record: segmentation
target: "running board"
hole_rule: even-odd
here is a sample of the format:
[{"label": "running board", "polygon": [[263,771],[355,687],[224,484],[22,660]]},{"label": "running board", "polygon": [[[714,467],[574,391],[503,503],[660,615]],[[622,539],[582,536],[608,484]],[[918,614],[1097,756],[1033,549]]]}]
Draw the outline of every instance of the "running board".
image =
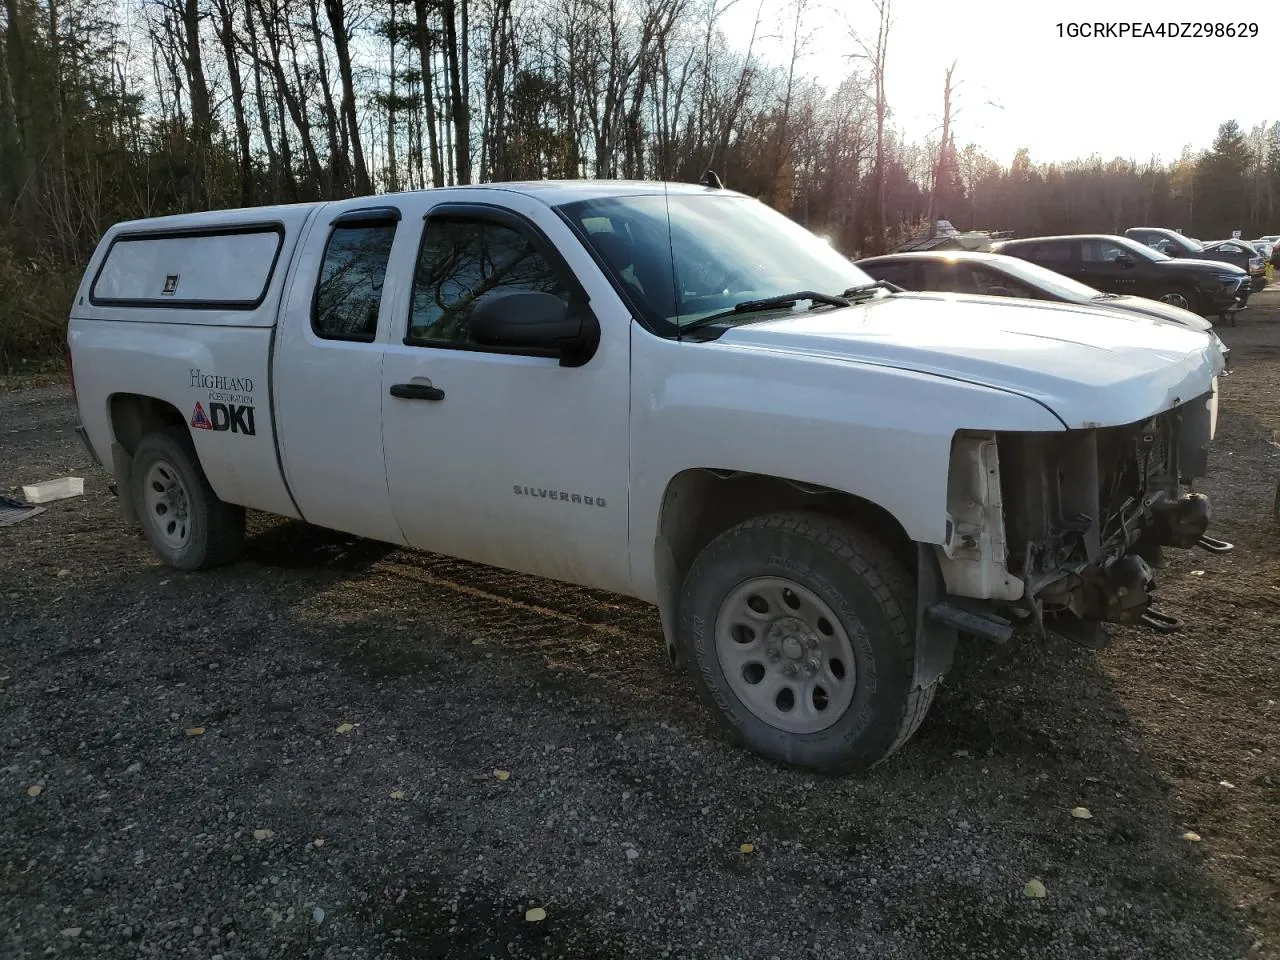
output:
[{"label": "running board", "polygon": [[927,607],[926,613],[930,618],[954,628],[959,631],[975,635],[1003,645],[1011,638],[1014,631],[1013,625],[1010,621],[989,612],[966,609],[951,601],[945,600]]}]

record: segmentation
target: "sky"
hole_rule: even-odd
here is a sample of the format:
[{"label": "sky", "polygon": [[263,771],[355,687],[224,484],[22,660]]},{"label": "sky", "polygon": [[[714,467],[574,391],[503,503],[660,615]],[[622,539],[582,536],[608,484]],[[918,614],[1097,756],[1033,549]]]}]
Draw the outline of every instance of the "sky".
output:
[{"label": "sky", "polygon": [[[1200,0],[1056,0],[892,0],[893,24],[889,40],[886,86],[893,126],[920,140],[940,132],[945,69],[956,60],[953,128],[958,147],[975,141],[996,161],[1008,165],[1019,147],[1028,147],[1033,161],[1055,162],[1090,156],[1172,160],[1188,145],[1197,150],[1209,147],[1220,123],[1235,118],[1244,130],[1280,119],[1280,4],[1270,0],[1218,5]],[[848,54],[858,49],[849,36],[849,25],[873,44],[878,17],[870,0],[809,0],[801,35],[808,37],[801,70],[831,88],[854,66]],[[746,48],[758,11],[762,11],[760,53],[782,64],[790,54],[794,8],[788,0],[738,0],[723,16],[723,29],[731,45]],[[1069,23],[1256,23],[1257,36],[1242,38],[1073,38],[1065,35]]]}]

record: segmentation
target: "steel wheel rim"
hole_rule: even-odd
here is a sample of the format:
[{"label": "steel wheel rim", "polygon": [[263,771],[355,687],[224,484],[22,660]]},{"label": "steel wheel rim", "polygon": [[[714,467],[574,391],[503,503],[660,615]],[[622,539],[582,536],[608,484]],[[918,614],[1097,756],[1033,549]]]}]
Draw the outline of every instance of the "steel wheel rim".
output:
[{"label": "steel wheel rim", "polygon": [[143,484],[144,505],[149,522],[159,539],[169,548],[178,549],[186,546],[190,538],[189,499],[181,475],[175,467],[165,459],[154,461],[147,471]]},{"label": "steel wheel rim", "polygon": [[1161,302],[1183,309],[1190,309],[1190,303],[1187,297],[1180,293],[1172,292],[1164,295],[1160,298]]},{"label": "steel wheel rim", "polygon": [[793,734],[815,734],[833,725],[848,710],[856,688],[857,674],[852,645],[847,632],[828,604],[801,584],[786,578],[760,577],[744,581],[731,590],[722,603],[715,625],[716,652],[721,669],[733,693],[754,716],[774,727]]}]

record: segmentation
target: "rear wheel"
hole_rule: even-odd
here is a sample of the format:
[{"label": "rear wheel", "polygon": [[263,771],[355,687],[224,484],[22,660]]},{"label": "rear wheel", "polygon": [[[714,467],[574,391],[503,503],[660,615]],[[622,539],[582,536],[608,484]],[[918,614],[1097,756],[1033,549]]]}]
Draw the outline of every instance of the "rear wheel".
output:
[{"label": "rear wheel", "polygon": [[226,503],[217,498],[201,468],[185,426],[175,426],[150,434],[143,438],[134,454],[132,469],[132,489],[137,513],[149,542],[166,564],[181,570],[206,569],[231,562],[239,556],[243,544],[245,515],[243,507]]},{"label": "rear wheel", "polygon": [[844,771],[866,768],[888,757],[914,733],[931,704],[937,684],[914,690],[914,581],[899,559],[876,539],[854,526],[815,513],[784,513],[749,520],[724,532],[702,551],[688,574],[682,593],[680,627],[682,641],[705,698],[733,737],[757,752],[777,761],[823,770]]}]

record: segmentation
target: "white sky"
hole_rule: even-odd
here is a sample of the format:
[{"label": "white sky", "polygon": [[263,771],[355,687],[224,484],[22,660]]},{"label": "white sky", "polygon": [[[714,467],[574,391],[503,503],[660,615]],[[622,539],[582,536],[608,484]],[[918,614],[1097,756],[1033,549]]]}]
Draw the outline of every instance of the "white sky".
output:
[{"label": "white sky", "polygon": [[[958,147],[975,141],[996,161],[1006,165],[1020,146],[1028,146],[1033,161],[1063,161],[1098,153],[1104,158],[1172,159],[1188,144],[1198,150],[1209,146],[1220,123],[1235,118],[1246,132],[1255,124],[1280,119],[1280,5],[1271,0],[1214,4],[1194,0],[893,0],[886,80],[893,125],[915,140],[940,130],[944,71],[957,59],[954,129]],[[845,24],[850,23],[873,43],[877,18],[870,0],[811,0],[802,33],[812,33],[801,70],[832,87],[851,69],[845,55],[855,49]],[[1244,39],[1059,38],[1057,23],[1120,21],[1257,23],[1258,36]],[[794,8],[789,0],[764,0],[761,33],[776,38],[756,46],[769,59],[783,63],[790,52]],[[722,19],[728,42],[745,49],[761,0],[739,0]]]}]

